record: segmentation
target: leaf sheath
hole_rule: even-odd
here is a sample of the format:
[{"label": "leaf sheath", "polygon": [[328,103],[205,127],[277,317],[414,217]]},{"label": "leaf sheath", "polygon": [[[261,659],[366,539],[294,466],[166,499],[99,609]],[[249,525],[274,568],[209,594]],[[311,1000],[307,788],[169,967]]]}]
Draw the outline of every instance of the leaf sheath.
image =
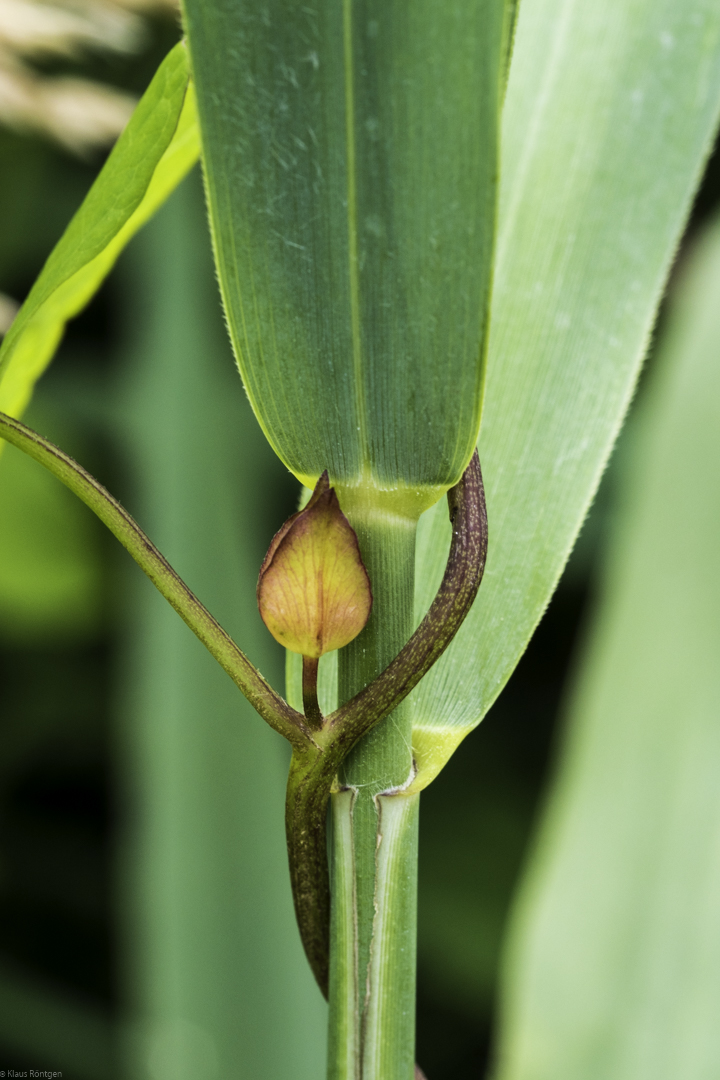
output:
[{"label": "leaf sheath", "polygon": [[295,909],[305,950],[322,992],[327,995],[329,939],[329,886],[326,839],[327,802],[339,767],[358,741],[398,706],[423,677],[453,639],[470,609],[481,584],[487,550],[487,519],[480,466],[477,451],[461,480],[448,494],[453,533],[446,571],[437,595],[424,620],[401,651],[376,680],[326,719],[324,730],[313,737],[322,749],[294,754],[289,777],[286,810],[286,824]]}]

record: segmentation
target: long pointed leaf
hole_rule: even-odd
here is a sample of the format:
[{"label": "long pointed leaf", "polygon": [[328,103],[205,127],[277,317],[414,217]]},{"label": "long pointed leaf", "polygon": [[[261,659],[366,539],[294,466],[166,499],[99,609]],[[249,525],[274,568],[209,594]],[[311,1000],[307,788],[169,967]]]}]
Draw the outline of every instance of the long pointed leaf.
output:
[{"label": "long pointed leaf", "polygon": [[500,1076],[505,1080],[700,1080],[720,1075],[720,920],[720,662],[720,574],[718,568],[720,502],[720,221],[714,223],[684,281],[640,416],[611,550],[603,603],[572,711],[569,744],[518,914],[511,952]]},{"label": "long pointed leaf", "polygon": [[181,42],[171,51],[159,69],[86,198],[56,246],[6,336],[0,350],[0,410],[18,418],[30,398],[35,383],[50,362],[69,319],[78,314],[99,288],[127,242],[157,209],[198,159],[199,139],[185,46]]},{"label": "long pointed leaf", "polygon": [[[505,684],[547,604],[591,500],[630,399],[667,274],[716,125],[720,103],[720,9],[713,0],[606,0],[601,6],[576,0],[525,0],[521,6],[504,118],[504,160],[496,278],[480,458],[486,483],[490,535],[487,569],[478,600],[455,642],[415,692],[416,724],[413,742],[425,783],[432,778],[464,735],[478,723]],[[418,615],[428,606],[439,578],[449,539],[445,508],[438,504],[420,524]]]}]

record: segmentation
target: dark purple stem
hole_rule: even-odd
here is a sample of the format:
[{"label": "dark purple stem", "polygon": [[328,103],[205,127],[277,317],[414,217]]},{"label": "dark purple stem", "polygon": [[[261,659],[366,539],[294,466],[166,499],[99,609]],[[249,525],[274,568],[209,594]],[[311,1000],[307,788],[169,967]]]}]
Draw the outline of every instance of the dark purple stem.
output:
[{"label": "dark purple stem", "polygon": [[317,690],[319,658],[303,656],[302,685],[303,704],[305,717],[309,727],[314,730],[321,730],[324,720],[319,707]]},{"label": "dark purple stem", "polygon": [[305,951],[322,992],[327,996],[329,961],[329,880],[325,831],[328,798],[340,764],[356,743],[406,697],[449,645],[470,610],[481,583],[487,550],[487,520],[482,479],[477,450],[459,484],[448,492],[452,539],[446,570],[438,592],[425,618],[397,657],[372,683],[328,717],[316,737],[320,748],[299,749],[293,756],[287,788],[286,825],[291,877],[296,915]]}]

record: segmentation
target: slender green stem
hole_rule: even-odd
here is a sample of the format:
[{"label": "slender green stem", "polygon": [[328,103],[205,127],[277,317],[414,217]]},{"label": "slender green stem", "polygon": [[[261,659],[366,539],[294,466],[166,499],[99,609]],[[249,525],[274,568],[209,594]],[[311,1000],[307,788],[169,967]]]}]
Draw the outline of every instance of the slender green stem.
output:
[{"label": "slender green stem", "polygon": [[415,1028],[415,971],[417,912],[417,879],[419,794],[398,794],[376,796],[377,824],[373,935],[367,986],[361,1061],[363,1080],[382,1080],[387,1077],[412,1078],[414,1071]]},{"label": "slender green stem", "polygon": [[[411,1080],[414,1058],[415,919],[409,925],[404,949],[398,950],[390,930],[395,915],[384,903],[385,890],[379,873],[387,851],[381,829],[381,796],[407,785],[413,777],[412,730],[409,703],[403,702],[361,740],[341,764],[340,784],[354,794],[343,806],[351,821],[334,829],[333,858],[341,868],[349,866],[345,843],[352,843],[352,873],[344,873],[345,892],[334,891],[331,939],[329,1077],[333,1080],[378,1080],[383,1077]],[[339,654],[339,693],[342,701],[366,686],[391,662],[412,635],[416,522],[409,519],[369,512],[355,513],[351,519],[373,587],[373,612],[363,632]],[[402,845],[393,845],[392,874],[401,876],[412,894],[416,888],[417,844],[411,828]],[[345,1032],[353,1025],[354,1060],[350,1061],[335,1029]],[[377,1008],[377,994],[387,998],[391,1008],[383,1011]],[[343,957],[352,955],[355,969],[348,973]],[[352,951],[344,935],[351,932],[355,935]],[[413,904],[405,905],[407,916],[413,917]]]},{"label": "slender green stem", "polygon": [[328,1054],[330,1076],[351,1080],[409,1080],[413,1075],[415,988],[417,835],[419,794],[377,795],[374,800],[376,815],[372,928],[367,971],[360,971],[362,890],[358,869],[359,846],[362,841],[357,826],[358,792],[351,788],[332,795],[333,836],[331,1009]]},{"label": "slender green stem", "polygon": [[333,898],[330,929],[333,946],[333,1011],[331,1015],[328,1036],[328,1063],[330,1075],[355,1078],[358,1074],[360,1051],[358,964],[357,936],[356,931],[357,907],[353,817],[356,794],[354,790],[347,789],[333,794],[331,806],[332,834],[332,894]]},{"label": "slender green stem", "polygon": [[0,436],[39,462],[80,498],[103,522],[122,544],[162,594],[230,676],[263,719],[299,749],[305,749],[312,740],[312,735],[302,715],[291,708],[269,685],[230,637],[185,584],[129,514],[105,488],[70,457],[53,444],[17,420],[0,412]]}]

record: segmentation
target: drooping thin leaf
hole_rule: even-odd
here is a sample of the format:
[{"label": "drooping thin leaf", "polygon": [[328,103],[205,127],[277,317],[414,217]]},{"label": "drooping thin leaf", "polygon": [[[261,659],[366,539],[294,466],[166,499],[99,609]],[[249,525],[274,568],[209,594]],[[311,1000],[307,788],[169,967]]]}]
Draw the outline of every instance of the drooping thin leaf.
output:
[{"label": "drooping thin leaf", "polygon": [[334,484],[384,491],[384,503],[415,515],[460,479],[473,451],[480,417],[484,348],[495,222],[498,118],[508,32],[504,0],[344,0],[325,0],[310,6],[282,0],[259,6],[252,0],[185,0],[187,23],[203,136],[203,150],[218,270],[235,350],[252,405],[272,445],[289,467],[311,486],[326,467]]},{"label": "drooping thin leaf", "polygon": [[[713,0],[608,0],[600,6],[572,0],[525,0],[521,6],[504,116],[504,155],[498,248],[483,426],[479,447],[486,485],[490,536],[487,569],[478,600],[452,646],[415,692],[414,749],[422,771],[419,783],[429,782],[468,731],[478,723],[505,684],[547,604],[591,500],[630,399],[666,277],[717,122],[720,99],[720,11]],[[421,520],[418,561],[417,615],[425,611],[439,580],[449,537],[444,506],[438,505]]]},{"label": "drooping thin leaf", "polygon": [[127,242],[157,209],[198,159],[199,141],[194,99],[190,82],[186,47],[181,42],[167,55],[89,193],[50,256],[0,347],[0,410],[18,418],[30,398],[35,383],[50,362],[69,319],[78,314],[99,288]]},{"label": "drooping thin leaf", "polygon": [[688,267],[638,420],[612,541],[601,607],[571,710],[569,732],[559,776],[517,914],[507,976],[500,1075],[503,1080],[697,1080],[720,1075],[720,1028],[716,1009],[720,995],[720,755],[720,569],[717,558],[720,517],[720,221],[715,220]]}]

